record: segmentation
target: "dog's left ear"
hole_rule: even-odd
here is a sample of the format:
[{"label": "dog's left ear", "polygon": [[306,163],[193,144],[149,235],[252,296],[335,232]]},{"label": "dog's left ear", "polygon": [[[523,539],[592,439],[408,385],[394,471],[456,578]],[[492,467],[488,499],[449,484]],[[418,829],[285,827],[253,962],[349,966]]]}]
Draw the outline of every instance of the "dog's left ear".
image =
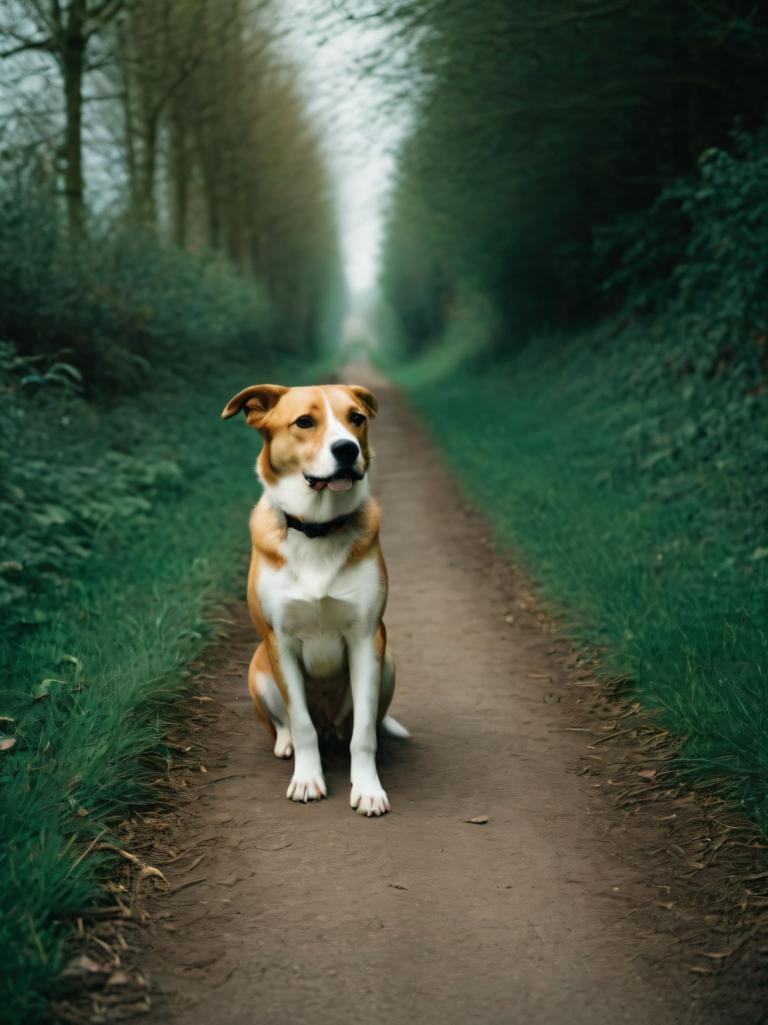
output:
[{"label": "dog's left ear", "polygon": [[365,387],[353,385],[348,387],[357,400],[361,402],[367,410],[371,418],[375,417],[378,411],[378,401],[373,393]]},{"label": "dog's left ear", "polygon": [[285,386],[269,384],[254,385],[244,389],[235,395],[227,404],[221,414],[221,419],[227,419],[237,414],[241,409],[245,409],[247,425],[260,429],[266,416],[288,390]]}]

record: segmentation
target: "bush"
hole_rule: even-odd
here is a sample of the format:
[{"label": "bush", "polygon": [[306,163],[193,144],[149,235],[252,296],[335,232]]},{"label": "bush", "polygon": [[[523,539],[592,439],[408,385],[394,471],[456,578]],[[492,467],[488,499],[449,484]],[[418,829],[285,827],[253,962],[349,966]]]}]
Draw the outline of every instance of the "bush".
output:
[{"label": "bush", "polygon": [[765,187],[768,176],[768,126],[754,136],[736,132],[733,153],[711,148],[702,155],[697,174],[677,180],[663,191],[655,203],[644,213],[621,219],[612,227],[596,234],[595,250],[599,263],[617,262],[617,268],[606,276],[605,288],[622,293],[630,311],[659,313],[678,318],[686,333],[697,336],[697,345],[689,345],[684,359],[713,373],[735,364],[754,388],[760,384],[766,366],[768,321],[768,203]]},{"label": "bush", "polygon": [[190,376],[225,358],[230,362],[265,348],[271,324],[267,301],[257,283],[243,279],[219,257],[209,254],[191,254],[164,243],[149,232],[98,226],[76,254],[70,250],[54,202],[41,193],[19,184],[6,187],[0,195],[0,337],[14,343],[21,355],[55,354],[66,349],[69,361],[82,372],[87,394],[128,393],[161,375]]},{"label": "bush", "polygon": [[46,622],[53,608],[71,592],[73,575],[90,554],[95,537],[138,530],[145,522],[158,489],[177,491],[181,485],[181,470],[175,461],[164,456],[159,446],[132,451],[132,444],[141,432],[141,427],[111,429],[103,417],[80,398],[80,374],[72,365],[59,361],[45,364],[42,358],[20,357],[9,343],[0,343],[0,498],[0,627],[7,641],[19,631]]}]

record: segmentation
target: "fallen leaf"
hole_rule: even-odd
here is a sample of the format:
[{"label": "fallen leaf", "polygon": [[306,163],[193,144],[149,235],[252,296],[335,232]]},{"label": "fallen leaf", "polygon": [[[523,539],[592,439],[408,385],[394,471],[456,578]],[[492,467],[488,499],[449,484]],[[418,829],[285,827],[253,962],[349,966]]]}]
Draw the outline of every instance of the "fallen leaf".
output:
[{"label": "fallen leaf", "polygon": [[130,984],[132,980],[128,973],[122,969],[117,969],[107,978],[106,987],[124,986]]},{"label": "fallen leaf", "polygon": [[652,769],[646,769],[638,772],[637,775],[641,778],[650,781],[654,780],[657,774],[656,770]]},{"label": "fallen leaf", "polygon": [[49,698],[51,689],[54,684],[66,685],[66,681],[56,678],[46,678],[40,684],[33,695],[33,699],[35,702]]},{"label": "fallen leaf", "polygon": [[83,670],[83,665],[80,659],[74,655],[70,654],[63,654],[59,662],[67,662],[74,666],[77,673],[81,674]]},{"label": "fallen leaf", "polygon": [[82,955],[71,960],[62,974],[66,976],[74,976],[88,974],[104,973],[108,970],[93,959],[86,955]]}]

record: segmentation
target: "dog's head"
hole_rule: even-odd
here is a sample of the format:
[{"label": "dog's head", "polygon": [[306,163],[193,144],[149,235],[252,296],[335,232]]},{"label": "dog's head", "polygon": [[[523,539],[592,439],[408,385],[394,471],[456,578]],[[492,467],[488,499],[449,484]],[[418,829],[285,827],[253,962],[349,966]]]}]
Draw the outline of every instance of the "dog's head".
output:
[{"label": "dog's head", "polygon": [[354,507],[367,496],[367,473],[372,455],[368,440],[368,422],[377,414],[378,404],[374,395],[365,387],[340,385],[288,388],[278,385],[252,385],[237,394],[228,402],[221,415],[225,420],[244,410],[248,425],[261,432],[264,444],[257,466],[264,487],[273,492],[283,510],[300,516],[327,511],[345,512]]}]

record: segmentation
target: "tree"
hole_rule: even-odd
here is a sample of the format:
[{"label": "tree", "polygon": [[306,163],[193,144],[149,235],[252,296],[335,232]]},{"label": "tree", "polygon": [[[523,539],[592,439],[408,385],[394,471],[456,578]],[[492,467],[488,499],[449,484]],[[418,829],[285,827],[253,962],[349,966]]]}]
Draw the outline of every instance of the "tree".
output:
[{"label": "tree", "polygon": [[[286,348],[300,353],[313,345],[338,306],[341,276],[333,193],[320,143],[310,124],[296,84],[296,72],[277,43],[278,31],[269,0],[111,0],[14,0],[15,9],[0,28],[9,70],[0,81],[4,101],[9,96],[13,74],[22,74],[34,51],[54,56],[66,86],[63,109],[49,112],[53,138],[63,130],[64,178],[69,235],[74,244],[81,236],[84,216],[83,153],[92,169],[90,207],[109,208],[99,223],[125,226],[140,240],[149,231],[189,249],[218,249],[243,275],[253,277],[269,294],[275,330]],[[90,103],[84,144],[82,103]],[[99,193],[99,166],[107,170]],[[29,145],[42,148],[42,132]],[[87,89],[83,91],[83,74],[90,72]]]},{"label": "tree", "polygon": [[[583,324],[606,310],[605,271],[592,259],[595,233],[621,216],[645,209],[668,183],[692,172],[707,147],[727,145],[737,118],[745,128],[757,128],[768,105],[764,52],[768,31],[768,12],[749,0],[689,0],[674,6],[658,0],[546,0],[534,9],[523,0],[431,0],[427,3],[403,2],[368,12],[388,24],[397,39],[407,30],[410,40],[399,75],[416,68],[413,126],[401,150],[385,245],[385,286],[391,305],[401,310],[413,347],[440,336],[460,296],[481,292],[501,315],[498,346],[522,345],[532,333]],[[379,57],[371,56],[370,73],[379,73]]]},{"label": "tree", "polygon": [[[53,55],[60,70],[64,94],[65,134],[63,152],[65,167],[64,184],[70,239],[76,245],[83,232],[84,193],[82,125],[83,115],[83,78],[88,69],[87,52],[93,40],[130,4],[131,0],[51,0],[47,4],[41,0],[17,0],[18,11],[11,10],[0,26],[0,57],[6,59],[26,51],[42,51]],[[20,30],[15,27],[20,15],[22,23]]]}]

